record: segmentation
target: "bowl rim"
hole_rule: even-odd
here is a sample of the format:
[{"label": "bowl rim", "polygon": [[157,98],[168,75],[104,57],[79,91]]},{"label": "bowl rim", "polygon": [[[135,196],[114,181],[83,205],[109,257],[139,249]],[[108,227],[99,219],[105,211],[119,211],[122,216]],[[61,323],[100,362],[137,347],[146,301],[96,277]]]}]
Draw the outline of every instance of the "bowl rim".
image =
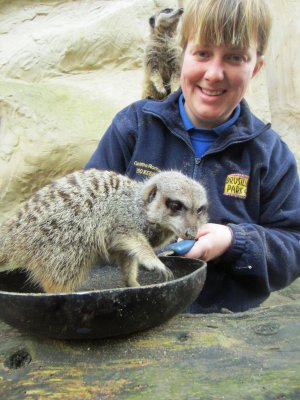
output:
[{"label": "bowl rim", "polygon": [[198,274],[200,270],[204,271],[207,267],[207,263],[205,261],[198,259],[192,259],[184,257],[176,256],[164,256],[159,259],[179,259],[192,260],[195,264],[199,263],[199,266],[193,271],[181,277],[167,281],[163,282],[146,285],[142,285],[138,287],[129,287],[111,288],[103,289],[87,290],[72,292],[49,293],[37,292],[39,293],[29,292],[20,292],[8,291],[0,290],[0,295],[11,297],[35,297],[47,298],[62,297],[73,297],[103,293],[113,292],[114,293],[129,291],[133,292],[142,291],[153,288],[159,288],[167,286],[171,286],[186,279],[187,277],[191,277]]}]

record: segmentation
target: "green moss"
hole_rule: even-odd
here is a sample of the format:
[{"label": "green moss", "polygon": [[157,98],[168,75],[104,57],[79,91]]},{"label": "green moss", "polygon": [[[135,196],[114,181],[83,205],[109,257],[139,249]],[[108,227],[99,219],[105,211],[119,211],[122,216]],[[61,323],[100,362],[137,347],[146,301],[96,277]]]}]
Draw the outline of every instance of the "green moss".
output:
[{"label": "green moss", "polygon": [[37,125],[45,123],[49,126],[49,131],[53,128],[69,132],[71,137],[79,135],[88,138],[94,138],[98,140],[101,135],[110,122],[116,112],[116,108],[105,98],[93,98],[88,91],[84,91],[80,86],[78,88],[64,84],[54,83],[50,82],[26,83],[22,81],[10,81],[0,81],[0,89],[2,98],[14,108],[17,108],[17,112],[27,118],[36,119],[32,122]]}]

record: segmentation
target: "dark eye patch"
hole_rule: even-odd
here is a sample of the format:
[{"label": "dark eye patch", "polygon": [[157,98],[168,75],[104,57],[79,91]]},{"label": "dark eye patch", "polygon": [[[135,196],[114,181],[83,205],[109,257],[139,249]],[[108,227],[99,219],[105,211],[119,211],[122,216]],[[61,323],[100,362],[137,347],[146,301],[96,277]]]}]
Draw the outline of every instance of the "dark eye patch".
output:
[{"label": "dark eye patch", "polygon": [[178,212],[186,208],[182,202],[177,200],[173,200],[169,198],[166,201],[166,206],[173,212]]},{"label": "dark eye patch", "polygon": [[160,12],[165,13],[170,13],[174,10],[170,8],[165,8],[167,9],[164,9]]}]

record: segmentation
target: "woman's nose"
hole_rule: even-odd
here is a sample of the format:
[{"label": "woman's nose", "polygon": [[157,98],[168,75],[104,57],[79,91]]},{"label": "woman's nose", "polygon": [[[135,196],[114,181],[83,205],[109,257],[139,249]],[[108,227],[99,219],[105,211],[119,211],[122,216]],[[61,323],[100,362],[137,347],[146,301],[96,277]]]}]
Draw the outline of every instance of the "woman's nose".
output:
[{"label": "woman's nose", "polygon": [[207,64],[207,68],[204,77],[205,79],[212,82],[222,81],[224,78],[224,70],[223,65],[221,61],[217,59],[213,59]]}]

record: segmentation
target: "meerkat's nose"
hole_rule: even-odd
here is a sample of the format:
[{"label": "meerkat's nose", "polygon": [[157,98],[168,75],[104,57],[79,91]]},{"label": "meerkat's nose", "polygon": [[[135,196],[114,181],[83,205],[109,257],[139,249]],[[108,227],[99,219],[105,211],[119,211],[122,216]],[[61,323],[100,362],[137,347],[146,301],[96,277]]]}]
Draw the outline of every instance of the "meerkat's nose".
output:
[{"label": "meerkat's nose", "polygon": [[195,230],[187,230],[185,233],[185,239],[191,240],[195,239],[196,232],[193,231]]}]

